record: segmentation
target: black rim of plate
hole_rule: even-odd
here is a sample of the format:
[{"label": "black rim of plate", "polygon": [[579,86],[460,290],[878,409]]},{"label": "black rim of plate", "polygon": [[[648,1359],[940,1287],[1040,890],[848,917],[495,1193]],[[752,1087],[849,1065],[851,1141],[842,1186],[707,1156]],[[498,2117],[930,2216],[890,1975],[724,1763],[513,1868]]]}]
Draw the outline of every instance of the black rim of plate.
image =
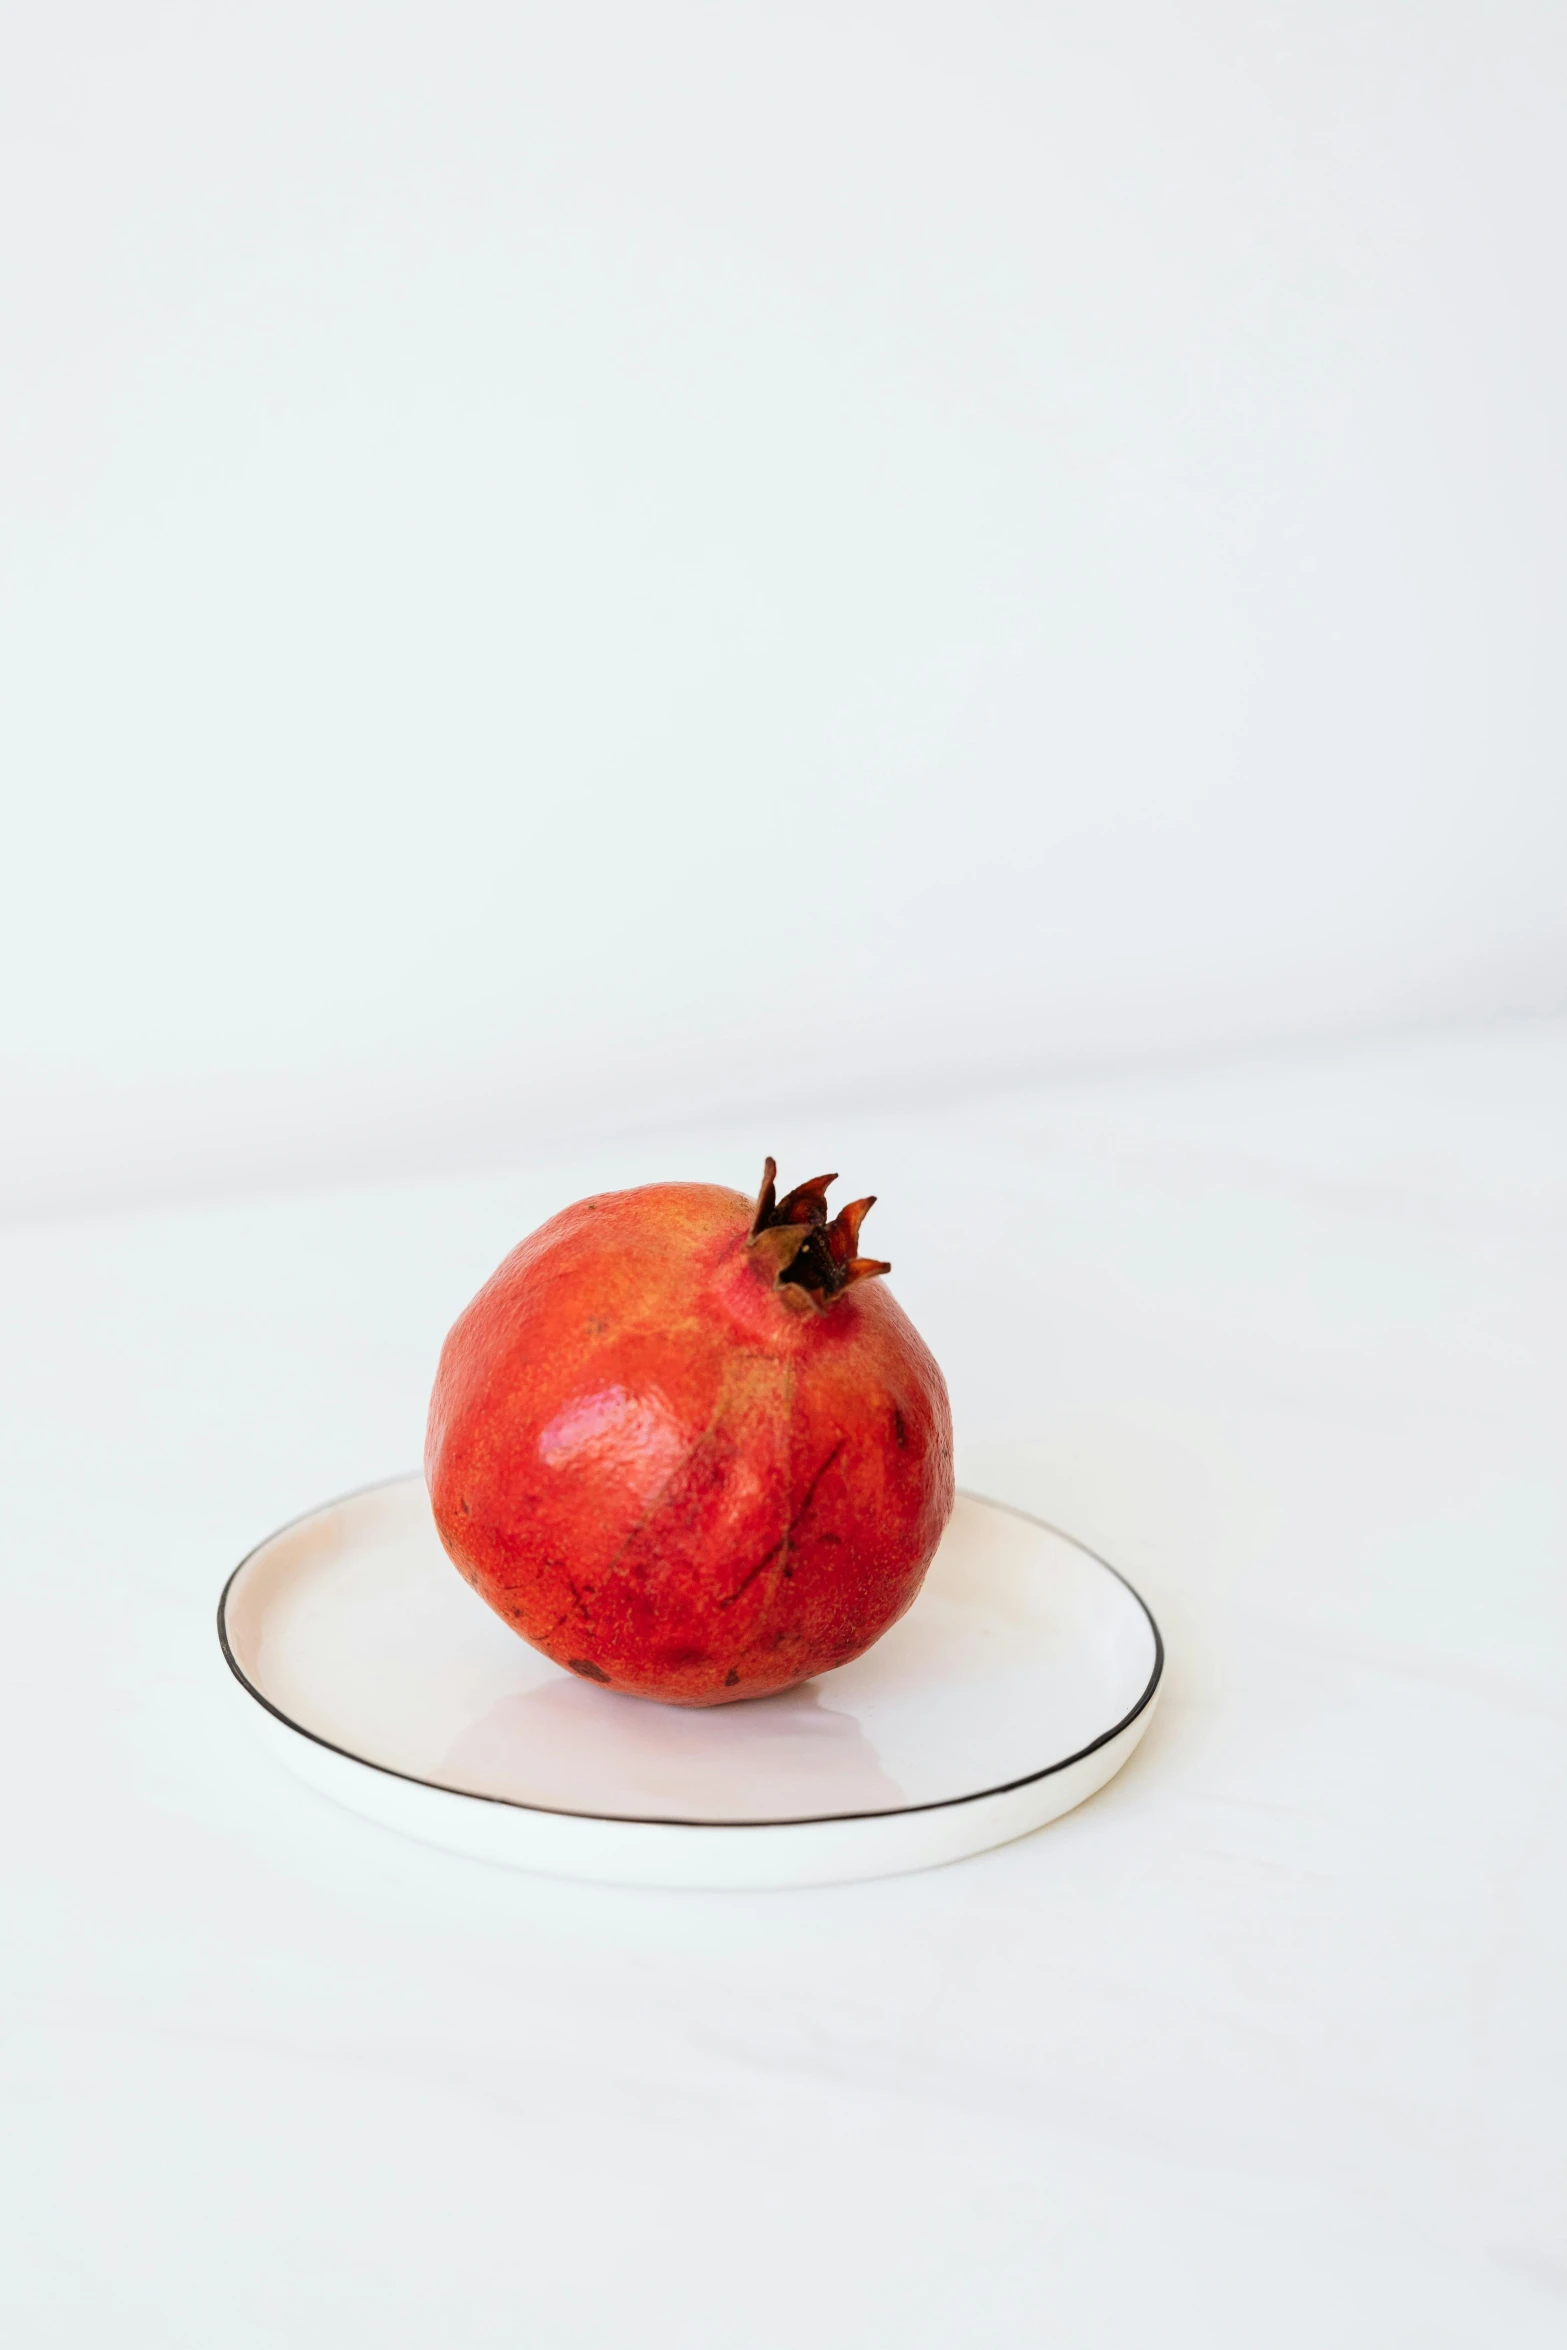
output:
[{"label": "black rim of plate", "polygon": [[256,1703],[293,1733],[360,1768],[440,1794],[521,1812],[604,1824],[749,1833],[784,1827],[827,1826],[916,1815],[977,1803],[1030,1786],[1066,1771],[1112,1742],[1145,1712],[1159,1688],[1166,1656],[1159,1625],[1141,1594],[1117,1568],[1076,1537],[1040,1517],[962,1488],[958,1495],[1040,1528],[1086,1556],[1123,1586],[1143,1613],[1153,1637],[1154,1659],[1150,1676],[1136,1702],[1121,1719],[1082,1748],[1039,1770],[965,1794],[878,1809],[761,1820],[699,1820],[670,1815],[627,1815],[529,1803],[516,1798],[449,1786],[377,1761],[335,1743],[284,1712],[259,1689],[238,1663],[228,1637],[227,1611],[230,1595],[241,1575],[262,1552],[297,1527],[371,1494],[423,1482],[415,1473],[377,1480],[333,1498],[283,1523],[245,1554],[225,1582],[217,1607],[217,1630],[223,1656],[236,1681]]}]

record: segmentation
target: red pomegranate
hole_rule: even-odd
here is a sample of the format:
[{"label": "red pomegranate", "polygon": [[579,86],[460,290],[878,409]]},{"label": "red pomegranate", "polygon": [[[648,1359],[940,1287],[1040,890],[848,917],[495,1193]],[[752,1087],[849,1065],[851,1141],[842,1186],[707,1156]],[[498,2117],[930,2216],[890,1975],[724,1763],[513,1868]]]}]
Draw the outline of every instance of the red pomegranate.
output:
[{"label": "red pomegranate", "polygon": [[948,1398],[938,1365],[879,1277],[891,1268],[855,1253],[868,1198],[828,1219],[823,1175],[777,1199],[771,1159],[757,1201],[716,1185],[667,1183],[585,1199],[552,1218],[508,1257],[457,1321],[443,1348],[430,1414],[425,1463],[436,1523],[448,1554],[482,1597],[533,1645],[574,1672],[620,1691],[696,1707],[768,1694],[856,1657],[881,1636],[914,1600],[953,1505],[952,1448]]}]

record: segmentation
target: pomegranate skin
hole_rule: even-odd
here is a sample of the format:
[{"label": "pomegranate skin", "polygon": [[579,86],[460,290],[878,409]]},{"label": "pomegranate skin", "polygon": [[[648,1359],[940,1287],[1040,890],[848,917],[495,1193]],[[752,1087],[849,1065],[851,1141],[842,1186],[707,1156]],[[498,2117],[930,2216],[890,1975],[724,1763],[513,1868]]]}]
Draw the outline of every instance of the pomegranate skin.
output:
[{"label": "pomegranate skin", "polygon": [[824,1302],[783,1280],[752,1236],[752,1202],[716,1185],[662,1184],[586,1199],[557,1215],[514,1250],[459,1318],[443,1347],[429,1418],[425,1467],[436,1524],[448,1554],[477,1592],[527,1640],[564,1667],[621,1692],[694,1707],[776,1692],[860,1655],[902,1615],[917,1594],[953,1505],[951,1419],[942,1373],[882,1281],[863,1279]]}]

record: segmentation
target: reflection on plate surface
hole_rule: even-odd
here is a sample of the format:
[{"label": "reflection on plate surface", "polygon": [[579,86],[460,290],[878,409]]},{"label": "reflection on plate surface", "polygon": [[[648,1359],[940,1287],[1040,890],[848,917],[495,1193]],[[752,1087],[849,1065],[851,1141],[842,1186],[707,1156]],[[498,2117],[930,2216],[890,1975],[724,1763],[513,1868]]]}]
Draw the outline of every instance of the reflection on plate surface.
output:
[{"label": "reflection on plate surface", "polygon": [[439,1773],[445,1785],[568,1810],[584,1808],[584,1796],[598,1789],[597,1810],[616,1806],[631,1774],[646,1812],[681,1818],[715,1813],[711,1780],[720,1749],[725,1807],[736,1820],[763,1815],[787,1801],[801,1817],[842,1810],[875,1811],[896,1808],[907,1800],[854,1718],[829,1707],[817,1682],[723,1709],[681,1709],[614,1694],[566,1676],[500,1700],[453,1743]]}]

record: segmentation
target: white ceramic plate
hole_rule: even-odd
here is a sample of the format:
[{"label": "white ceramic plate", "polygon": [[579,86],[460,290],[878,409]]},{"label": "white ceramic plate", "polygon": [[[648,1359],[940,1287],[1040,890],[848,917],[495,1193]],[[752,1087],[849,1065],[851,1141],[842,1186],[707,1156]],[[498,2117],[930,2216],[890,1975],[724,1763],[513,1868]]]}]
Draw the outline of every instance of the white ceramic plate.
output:
[{"label": "white ceramic plate", "polygon": [[1084,1801],[1118,1770],[1146,1730],[1162,1677],[1162,1642],[1146,1605],[1113,1569],[1063,1533],[994,1503],[962,1494],[918,1602],[881,1642],[856,1662],[775,1697],[698,1711],[613,1694],[552,1665],[478,1600],[441,1551],[421,1479],[412,1476],[336,1500],[269,1537],[234,1570],[218,1608],[222,1649],[261,1729],[283,1761],[319,1790],[376,1821],[473,1856],[575,1877],[666,1886],[775,1887],[881,1876],[945,1862],[1021,1836]]}]

